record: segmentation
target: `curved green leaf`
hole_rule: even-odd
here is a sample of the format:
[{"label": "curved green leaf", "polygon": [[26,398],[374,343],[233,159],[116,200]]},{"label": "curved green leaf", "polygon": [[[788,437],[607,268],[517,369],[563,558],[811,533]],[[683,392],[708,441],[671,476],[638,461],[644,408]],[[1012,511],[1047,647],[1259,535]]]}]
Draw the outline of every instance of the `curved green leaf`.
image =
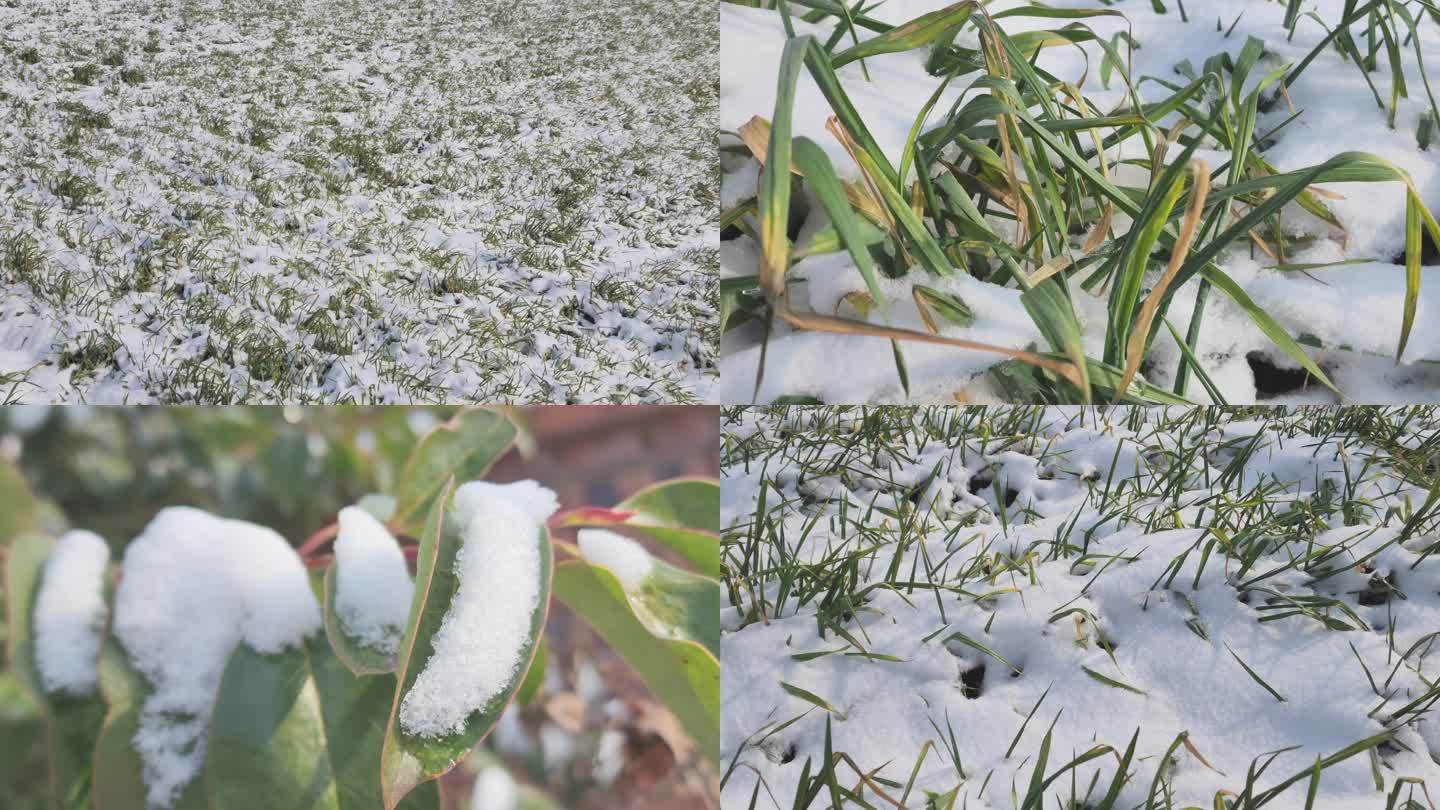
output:
[{"label": "curved green leaf", "polygon": [[637,491],[610,510],[600,509],[579,509],[562,514],[554,524],[563,527],[593,526],[597,527],[620,526],[631,528],[669,546],[709,577],[718,577],[720,572],[719,527],[719,483],[713,478],[682,478],[661,482]]},{"label": "curved green leaf", "polygon": [[82,697],[44,691],[35,662],[33,627],[33,612],[43,573],[43,565],[53,549],[53,541],[46,536],[21,535],[8,550],[5,569],[5,592],[7,600],[8,653],[11,667],[22,684],[41,706],[45,719],[50,768],[49,779],[51,806],[57,810],[80,810],[89,806],[91,793],[91,758],[95,738],[103,722],[105,707],[98,695]]},{"label": "curved green leaf", "polygon": [[346,633],[342,627],[338,612],[335,608],[337,575],[335,564],[325,570],[323,584],[323,609],[325,632],[337,658],[355,675],[373,675],[392,672],[396,669],[396,655],[383,652],[363,643]]},{"label": "curved green leaf", "polygon": [[625,659],[658,698],[673,712],[702,752],[713,762],[719,761],[719,705],[720,667],[717,658],[698,642],[655,637],[636,615],[620,581],[606,569],[574,559],[555,566],[554,596],[591,625],[603,639]]},{"label": "curved green leaf", "polygon": [[493,463],[506,453],[518,439],[519,428],[504,411],[490,408],[464,409],[422,438],[416,445],[406,461],[397,481],[394,523],[407,531],[416,529],[448,480],[480,480]]},{"label": "curved green leaf", "polygon": [[[381,787],[373,767],[383,744],[384,726],[376,720],[387,714],[396,683],[393,676],[355,677],[321,639],[310,639],[304,647],[266,656],[241,645],[231,657],[222,680],[211,725],[205,780],[212,810],[247,810],[258,806],[278,810],[370,810],[381,805]],[[399,806],[405,810],[439,810],[438,785],[431,783],[409,794]]]},{"label": "curved green leaf", "polygon": [[454,483],[453,478],[440,489],[439,497],[434,499],[420,541],[415,583],[416,590],[399,655],[399,686],[395,689],[380,760],[383,807],[394,810],[402,798],[421,783],[436,778],[458,764],[478,742],[490,732],[520,687],[536,654],[548,609],[553,561],[548,531],[541,525],[537,537],[541,558],[541,585],[537,606],[532,616],[530,642],[522,654],[523,666],[519,667],[510,684],[486,706],[471,714],[462,733],[435,738],[419,738],[407,734],[399,727],[399,711],[402,698],[410,690],[432,652],[431,639],[439,629],[460,585],[455,570],[456,556],[462,544],[458,527],[446,516]]}]

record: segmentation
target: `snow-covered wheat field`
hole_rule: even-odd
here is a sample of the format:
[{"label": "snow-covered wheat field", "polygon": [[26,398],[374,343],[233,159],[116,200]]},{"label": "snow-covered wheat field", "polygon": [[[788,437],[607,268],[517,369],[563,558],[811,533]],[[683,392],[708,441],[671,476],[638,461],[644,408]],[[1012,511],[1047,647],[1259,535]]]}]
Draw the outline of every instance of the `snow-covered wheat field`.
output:
[{"label": "snow-covered wheat field", "polygon": [[702,0],[492,1],[484,0],[5,0],[0,3],[0,401],[114,402],[405,401],[703,402],[715,380],[717,24],[713,5]]},{"label": "snow-covered wheat field", "polygon": [[1440,493],[1426,488],[1440,467],[1440,413],[1432,408],[992,408],[776,408],[722,410],[722,538],[728,598],[722,598],[722,806],[727,809],[808,807],[1049,808],[1399,808],[1424,810],[1440,790],[1440,680],[1436,660],[1440,623]]}]

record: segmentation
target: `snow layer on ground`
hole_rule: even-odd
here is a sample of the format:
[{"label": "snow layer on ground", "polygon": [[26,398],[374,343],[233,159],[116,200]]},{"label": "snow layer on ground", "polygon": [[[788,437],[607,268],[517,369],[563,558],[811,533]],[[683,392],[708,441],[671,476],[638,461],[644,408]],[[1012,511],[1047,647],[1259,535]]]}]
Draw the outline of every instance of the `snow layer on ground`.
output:
[{"label": "snow layer on ground", "polygon": [[483,709],[511,682],[525,661],[521,658],[531,634],[531,622],[540,594],[541,560],[536,536],[540,528],[525,499],[506,498],[496,491],[472,491],[472,496],[456,501],[454,517],[461,529],[462,541],[455,564],[459,586],[439,628],[430,641],[433,650],[401,703],[399,717],[402,729],[413,736],[436,737],[462,731],[470,714]]},{"label": "snow layer on ground", "polygon": [[110,557],[109,547],[101,537],[89,531],[75,530],[62,535],[44,566],[40,590],[36,598],[33,621],[36,664],[45,690],[80,696],[93,694],[96,688],[98,659],[107,611],[104,595],[104,577]]},{"label": "snow layer on ground", "polygon": [[79,402],[406,401],[703,401],[715,375],[717,34],[714,6],[701,0],[536,0],[519,4],[464,0],[424,8],[399,0],[365,3],[363,14],[343,0],[202,0],[151,7],[120,0],[30,0],[0,5],[0,380],[21,400]]},{"label": "snow layer on ground", "polygon": [[[733,594],[754,594],[722,609],[722,761],[735,763],[721,796],[725,810],[747,808],[759,778],[761,807],[791,807],[805,761],[820,768],[827,713],[780,688],[783,681],[819,696],[845,716],[831,716],[834,748],[879,778],[905,784],[927,741],[937,745],[924,760],[911,797],[957,790],[955,807],[1010,809],[1012,784],[1024,794],[1044,732],[1054,723],[1049,773],[1099,743],[1122,750],[1139,729],[1136,753],[1116,807],[1142,806],[1162,755],[1183,731],[1194,749],[1178,748],[1165,772],[1176,806],[1210,806],[1218,789],[1241,790],[1253,758],[1289,746],[1258,782],[1263,789],[1311,766],[1316,758],[1383,731],[1386,716],[1430,690],[1436,678],[1432,635],[1440,624],[1440,556],[1420,557],[1438,539],[1433,519],[1404,545],[1394,544],[1408,515],[1428,494],[1399,475],[1390,453],[1359,434],[1334,434],[1316,412],[1245,414],[1186,421],[1184,409],[991,408],[957,422],[958,409],[840,411],[817,408],[725,412],[721,510]],[[1405,776],[1440,785],[1440,719],[1433,710],[1376,750],[1341,762],[1323,771],[1316,807],[1382,806],[1376,773],[1389,791]],[[1103,795],[1119,758],[1108,754],[1077,769],[1080,794],[1096,775]],[[801,603],[798,583],[781,588],[775,568],[798,566],[825,586]],[[1340,632],[1285,607],[1313,599],[1335,600],[1321,615],[1352,625]],[[1440,414],[1428,413],[1393,441],[1411,447],[1440,431]],[[1221,538],[1269,537],[1250,565],[1224,551]],[[826,597],[839,561],[872,546],[858,558],[857,583]],[[762,490],[773,538],[752,546],[752,524]],[[1331,564],[1296,570],[1293,558],[1329,546],[1340,549]],[[1282,810],[1305,806],[1306,779],[1266,806]],[[1058,806],[1071,795],[1068,774],[1050,787],[1042,806]],[[1285,699],[1280,703],[1242,669],[1235,655]],[[959,640],[956,633],[987,646],[1015,669]],[[1101,683],[1082,668],[1141,690],[1141,694]],[[1011,756],[1004,752],[1048,690]],[[891,425],[889,437],[877,441],[865,425]],[[880,659],[838,654],[859,645]],[[855,775],[841,765],[840,782],[853,787]],[[947,753],[952,729],[959,763]]]},{"label": "snow layer on ground", "polygon": [[126,549],[115,607],[114,631],[134,667],[148,680],[153,692],[145,699],[134,744],[141,758],[150,807],[168,807],[197,775],[204,760],[210,714],[225,665],[237,644],[243,643],[261,653],[276,653],[298,645],[321,626],[321,613],[302,562],[282,536],[267,528],[241,521],[224,519],[187,506],[163,509]]},{"label": "snow layer on ground", "polygon": [[[1292,334],[1316,337],[1325,348],[1309,350],[1350,402],[1440,402],[1440,270],[1425,268],[1412,336],[1400,367],[1394,363],[1403,297],[1404,188],[1398,183],[1324,185],[1344,198],[1326,201],[1344,227],[1343,235],[1290,205],[1284,221],[1293,234],[1317,237],[1286,259],[1293,263],[1363,260],[1355,265],[1306,274],[1265,269],[1275,261],[1243,245],[1222,259],[1221,267]],[[1409,172],[1430,210],[1440,209],[1440,151],[1417,148],[1417,123],[1429,107],[1412,42],[1400,49],[1410,98],[1401,100],[1393,130],[1356,67],[1327,48],[1287,91],[1300,115],[1266,144],[1262,155],[1282,172],[1312,166],[1350,149],[1373,153]],[[1208,0],[1187,3],[1188,23],[1171,2],[1163,15],[1142,1],[1114,5],[1126,17],[1092,17],[1081,21],[1107,40],[1129,29],[1141,46],[1133,52],[1133,76],[1183,82],[1174,67],[1186,59],[1197,68],[1218,52],[1237,55],[1249,36],[1261,39],[1269,52],[1256,74],[1301,60],[1328,32],[1305,14],[1291,39],[1283,27],[1285,3]],[[769,340],[764,379],[756,400],[763,403],[784,395],[806,395],[837,403],[906,401],[885,339],[798,332],[778,323]],[[721,126],[725,144],[739,143],[733,133],[754,115],[772,118],[784,29],[777,12],[721,3]],[[1259,390],[1246,356],[1253,353],[1283,369],[1296,367],[1225,295],[1209,295],[1197,354],[1229,403],[1271,398],[1300,402],[1336,401],[1334,395],[1316,387],[1277,394]],[[873,81],[867,82],[857,61],[838,70],[842,84],[868,128],[896,165],[914,117],[942,81],[925,73],[922,50],[865,59]],[[1002,356],[912,343],[903,345],[911,370],[911,402],[949,402],[958,391],[976,402],[997,395],[980,376]],[[794,306],[831,314],[843,294],[867,289],[855,266],[842,256],[816,256],[797,262],[790,274]],[[1100,50],[1092,44],[1043,49],[1038,64],[1063,81],[1081,84],[1087,98],[1104,112],[1124,102],[1119,78],[1103,88],[1099,76]],[[723,337],[719,402],[752,402],[763,328],[751,322]],[[968,297],[979,318],[972,327],[944,327],[944,334],[1016,348],[1044,344],[1022,310]],[[793,130],[823,147],[840,173],[857,177],[856,166],[824,124],[831,111],[807,71],[800,71]],[[947,282],[913,270],[910,279],[884,282],[894,325],[924,329],[910,297],[912,283],[944,287]],[[754,160],[722,154],[723,198],[730,205],[755,193],[757,174]],[[1162,328],[1144,367],[1149,381],[1169,387],[1181,355],[1171,336]],[[755,275],[759,258],[752,239],[743,236],[721,243],[721,276]],[[1102,354],[1105,302],[1078,292],[1077,308],[1090,354]],[[892,0],[867,12],[895,25],[950,4],[945,0]],[[1176,294],[1168,319],[1182,335],[1188,327],[1197,285],[1192,282]],[[1440,64],[1440,43],[1433,20],[1425,20],[1419,40],[1427,65]],[[1011,17],[999,22],[1008,32],[1060,27],[1065,21]],[[1344,0],[1321,0],[1305,5],[1330,24],[1341,16]],[[1285,103],[1259,116],[1256,132],[1268,132],[1291,114]],[[928,124],[935,126],[968,78],[960,77],[942,96]],[[1131,139],[1108,155],[1111,164],[1142,157],[1143,145]],[[796,32],[828,39],[832,24],[814,25],[796,19]],[[1152,81],[1139,85],[1141,100],[1159,100],[1171,92]],[[1388,60],[1371,77],[1388,102]],[[804,242],[825,223],[823,213],[808,218],[799,241]],[[1056,8],[1099,8],[1093,0],[1056,0]],[[1014,0],[997,0],[986,7],[993,13],[1025,4]],[[1200,150],[1213,169],[1226,157],[1219,152]],[[1191,380],[1189,397],[1208,402],[1206,392]],[[816,212],[819,205],[800,197],[797,204]],[[1006,221],[992,221],[999,233],[1010,232]],[[845,358],[844,374],[834,373],[838,356]]]},{"label": "snow layer on ground", "polygon": [[340,510],[338,535],[334,545],[336,569],[336,602],[339,617],[345,631],[367,646],[388,653],[394,652],[404,631],[413,595],[413,585],[404,556],[396,540],[381,522],[360,507],[352,506]]},{"label": "snow layer on ground", "polygon": [[635,540],[611,531],[600,529],[582,529],[577,533],[580,553],[587,562],[606,568],[613,572],[627,590],[636,590],[650,574],[654,566],[654,561],[647,549]]}]

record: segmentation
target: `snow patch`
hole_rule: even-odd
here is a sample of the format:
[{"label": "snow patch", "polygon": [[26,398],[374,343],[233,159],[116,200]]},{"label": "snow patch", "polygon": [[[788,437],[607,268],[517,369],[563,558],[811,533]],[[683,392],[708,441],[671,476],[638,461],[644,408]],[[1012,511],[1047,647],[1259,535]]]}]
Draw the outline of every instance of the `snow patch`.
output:
[{"label": "snow patch", "polygon": [[386,653],[393,653],[404,631],[413,595],[413,586],[404,556],[396,540],[379,520],[360,507],[350,505],[339,512],[339,534],[335,542],[336,578],[336,606],[343,628],[363,644]]},{"label": "snow patch", "polygon": [[41,588],[36,598],[34,620],[36,663],[44,690],[79,696],[94,694],[97,686],[97,665],[106,615],[106,606],[103,593],[104,577],[111,551],[103,539],[90,531],[74,530],[62,536],[44,565]]},{"label": "snow patch", "polygon": [[649,552],[635,540],[607,530],[599,529],[585,529],[578,532],[578,541],[582,557],[589,563],[607,568],[618,578],[626,590],[636,590],[653,570],[654,562]]}]

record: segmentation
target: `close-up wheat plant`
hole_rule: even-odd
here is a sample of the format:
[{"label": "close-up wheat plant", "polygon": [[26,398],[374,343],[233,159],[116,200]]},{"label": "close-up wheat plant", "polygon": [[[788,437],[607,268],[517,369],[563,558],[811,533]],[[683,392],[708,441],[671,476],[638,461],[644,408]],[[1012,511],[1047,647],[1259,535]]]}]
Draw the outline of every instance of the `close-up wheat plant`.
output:
[{"label": "close-up wheat plant", "polygon": [[1283,2],[1066,0],[1059,2],[728,0],[721,4],[721,259],[722,401],[759,403],[953,401],[1213,403],[1430,401],[1440,397],[1440,332],[1435,331],[1440,191],[1432,133],[1440,114],[1426,69],[1440,61],[1440,9],[1428,0],[1331,0]]}]

